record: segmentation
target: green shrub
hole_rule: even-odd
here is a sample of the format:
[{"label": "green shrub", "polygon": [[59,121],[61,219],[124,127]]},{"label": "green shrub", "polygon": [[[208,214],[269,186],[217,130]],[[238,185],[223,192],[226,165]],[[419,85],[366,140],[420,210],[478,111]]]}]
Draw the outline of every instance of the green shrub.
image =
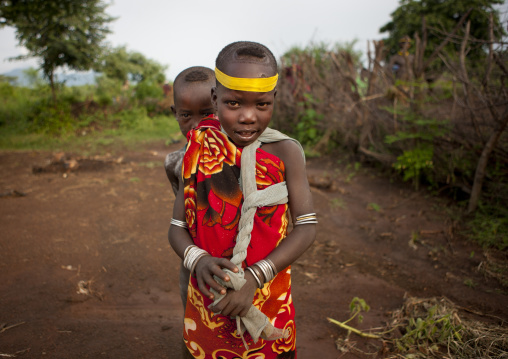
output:
[{"label": "green shrub", "polygon": [[312,106],[317,102],[310,94],[305,94],[306,101],[298,103],[298,106],[300,110],[298,121],[295,126],[293,135],[302,145],[311,147],[317,144],[323,135],[323,131],[319,130],[317,126],[324,116],[318,113]]},{"label": "green shrub", "polygon": [[50,98],[40,100],[34,104],[29,115],[29,119],[31,123],[30,127],[33,131],[53,135],[58,135],[66,133],[74,128],[74,122],[71,113],[71,108],[69,104],[63,101],[58,102],[56,106]]},{"label": "green shrub", "polygon": [[8,126],[10,130],[21,131],[21,132],[26,131],[30,121],[29,118],[32,111],[32,104],[38,98],[45,95],[44,91],[33,90],[28,88],[17,87],[4,82],[0,82],[0,127]]},{"label": "green shrub", "polygon": [[[385,136],[385,143],[391,146],[392,151],[401,153],[393,165],[397,172],[403,175],[403,180],[406,181],[411,179],[417,190],[422,179],[424,179],[432,184],[436,183],[435,177],[434,154],[434,141],[443,136],[448,132],[448,123],[431,118],[427,118],[414,112],[409,107],[396,114],[401,116],[401,128],[393,134]],[[393,108],[383,108],[393,113]]]},{"label": "green shrub", "polygon": [[433,147],[430,145],[420,145],[410,150],[405,150],[401,156],[398,156],[396,162],[392,165],[399,173],[403,174],[403,180],[406,181],[412,179],[415,185],[418,190],[420,179],[423,175],[428,180],[432,182],[431,174],[434,167],[433,164]]},{"label": "green shrub", "polygon": [[99,105],[104,106],[111,106],[114,102],[118,102],[123,95],[126,95],[122,91],[122,85],[121,81],[113,79],[103,76],[102,76],[97,79],[97,89],[95,94]]},{"label": "green shrub", "polygon": [[163,99],[163,90],[161,86],[151,81],[142,81],[136,85],[135,92],[135,98],[141,101],[148,98]]},{"label": "green shrub", "polygon": [[120,112],[116,116],[120,121],[120,126],[119,124],[120,129],[134,130],[138,129],[142,129],[146,127],[152,126],[149,118],[148,118],[146,109],[144,107],[140,107]]},{"label": "green shrub", "polygon": [[502,250],[508,249],[508,209],[504,206],[494,206],[480,205],[474,215],[472,219],[467,222],[467,227],[465,234],[485,248],[493,247]]}]

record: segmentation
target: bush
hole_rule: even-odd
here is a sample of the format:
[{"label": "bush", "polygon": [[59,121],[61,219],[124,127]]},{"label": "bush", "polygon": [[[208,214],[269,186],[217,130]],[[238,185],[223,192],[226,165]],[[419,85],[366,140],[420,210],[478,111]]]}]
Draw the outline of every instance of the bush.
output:
[{"label": "bush", "polygon": [[136,85],[135,91],[135,95],[136,99],[142,101],[148,98],[163,99],[163,91],[162,86],[155,83],[151,81],[142,81]]},{"label": "bush", "polygon": [[74,121],[71,115],[71,108],[69,104],[61,100],[58,104],[54,104],[50,98],[42,99],[33,105],[31,112],[29,115],[29,120],[31,123],[30,127],[33,131],[53,135],[60,135],[66,133],[74,128]]},{"label": "bush", "polygon": [[23,132],[27,130],[30,124],[30,115],[32,112],[32,106],[34,101],[38,98],[40,93],[43,97],[47,92],[13,86],[8,83],[0,82],[0,126],[3,127],[7,126],[12,130]]}]

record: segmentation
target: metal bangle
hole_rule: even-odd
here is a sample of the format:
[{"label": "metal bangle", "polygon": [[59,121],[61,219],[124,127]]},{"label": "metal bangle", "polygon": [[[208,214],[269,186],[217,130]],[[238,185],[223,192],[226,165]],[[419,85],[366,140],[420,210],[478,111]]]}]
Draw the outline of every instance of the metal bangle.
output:
[{"label": "metal bangle", "polygon": [[258,262],[254,264],[257,265],[262,272],[264,276],[265,282],[270,282],[273,278],[274,276],[273,271],[270,265],[265,260],[261,260],[259,261]]},{"label": "metal bangle", "polygon": [[192,266],[190,270],[190,273],[193,273],[196,267],[198,262],[202,257],[210,255],[207,253],[201,253],[194,261],[192,264]]},{"label": "metal bangle", "polygon": [[186,248],[183,263],[184,267],[191,271],[195,266],[198,260],[204,255],[210,255],[206,251],[194,245],[192,245]]},{"label": "metal bangle", "polygon": [[170,224],[173,225],[183,228],[187,229],[188,228],[188,224],[184,221],[176,220],[178,219],[171,218]]},{"label": "metal bangle", "polygon": [[296,217],[296,220],[294,224],[296,227],[296,225],[311,224],[316,224],[318,223],[316,215],[316,213],[311,213],[307,214]]},{"label": "metal bangle", "polygon": [[263,274],[257,266],[253,265],[252,267],[251,265],[252,270],[256,273],[257,277],[259,278],[260,284],[259,288],[262,288],[264,285],[264,280],[263,282],[264,277]]},{"label": "metal bangle", "polygon": [[309,220],[307,221],[300,221],[295,223],[294,225],[298,225],[311,224],[316,224],[319,222],[316,220]]},{"label": "metal bangle", "polygon": [[268,263],[272,268],[274,276],[275,277],[278,273],[276,266],[274,264],[270,259],[266,258],[265,257],[265,261],[269,262]]},{"label": "metal bangle", "polygon": [[310,218],[316,218],[316,213],[311,213],[302,215],[296,217],[296,221],[303,220]]},{"label": "metal bangle", "polygon": [[187,247],[186,248],[184,252],[184,258],[186,257],[189,251],[192,247],[198,247],[195,245],[190,245]]},{"label": "metal bangle", "polygon": [[260,280],[254,271],[251,267],[247,267],[246,269],[250,271],[255,279],[258,285],[258,288],[261,288],[261,284]]}]

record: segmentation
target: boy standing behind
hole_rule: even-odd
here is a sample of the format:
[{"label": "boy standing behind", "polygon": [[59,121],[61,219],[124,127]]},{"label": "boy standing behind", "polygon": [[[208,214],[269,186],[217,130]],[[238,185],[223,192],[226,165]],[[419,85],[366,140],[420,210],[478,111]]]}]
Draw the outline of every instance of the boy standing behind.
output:
[{"label": "boy standing behind", "polygon": [[[213,70],[205,67],[191,67],[178,74],[173,84],[174,90],[174,104],[171,109],[177,120],[182,134],[186,137],[188,132],[196,127],[203,118],[216,113],[211,101],[211,90],[215,85],[215,75]],[[167,155],[165,161],[164,165],[167,176],[171,184],[175,197],[182,182],[181,168],[186,146],[182,148]],[[185,311],[188,281],[190,273],[182,264],[180,270],[180,292]]]}]

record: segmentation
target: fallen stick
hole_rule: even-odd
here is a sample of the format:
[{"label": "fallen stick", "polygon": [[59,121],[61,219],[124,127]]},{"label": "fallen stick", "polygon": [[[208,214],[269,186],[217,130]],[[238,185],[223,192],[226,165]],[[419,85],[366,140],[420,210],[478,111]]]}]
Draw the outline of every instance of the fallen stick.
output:
[{"label": "fallen stick", "polygon": [[7,327],[5,327],[0,330],[0,333],[2,333],[9,329],[16,327],[20,325],[25,324],[25,322],[20,322],[22,323],[18,323]]},{"label": "fallen stick", "polygon": [[342,328],[354,333],[358,335],[366,338],[381,339],[381,336],[373,334],[363,332],[344,323],[338,321],[331,318],[327,318],[328,321],[341,327]]}]

